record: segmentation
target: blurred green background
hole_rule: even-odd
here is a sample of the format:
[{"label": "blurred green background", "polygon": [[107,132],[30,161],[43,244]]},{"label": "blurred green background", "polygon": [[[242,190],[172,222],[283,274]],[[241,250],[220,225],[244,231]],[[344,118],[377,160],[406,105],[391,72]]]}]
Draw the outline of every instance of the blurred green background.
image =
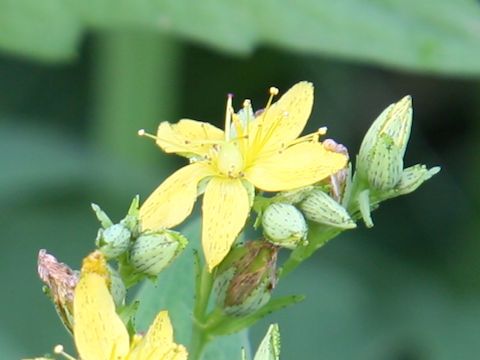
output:
[{"label": "blurred green background", "polygon": [[[370,123],[389,104],[410,93],[414,102],[414,125],[405,164],[441,165],[443,171],[411,195],[391,200],[374,213],[375,228],[346,232],[323,248],[278,286],[274,295],[306,293],[306,301],[267,318],[249,333],[255,348],[270,322],[279,321],[282,337],[282,359],[430,360],[479,358],[480,352],[480,257],[479,227],[480,49],[480,2],[472,0],[347,0],[251,1],[83,0],[0,0],[0,214],[2,294],[0,301],[0,345],[3,359],[42,355],[59,342],[74,350],[47,297],[43,295],[36,273],[37,250],[44,248],[77,269],[83,256],[92,249],[98,225],[89,204],[96,201],[116,220],[123,216],[133,196],[138,193],[144,198],[173,170],[184,163],[179,157],[163,155],[152,141],[135,136],[139,127],[154,132],[158,122],[186,117],[222,124],[226,93],[234,92],[236,109],[247,96],[258,109],[265,104],[268,86],[276,86],[283,92],[299,80],[309,80],[315,84],[315,104],[309,130],[328,125],[329,135],[348,147],[353,158]],[[162,280],[156,292],[162,296]]]}]

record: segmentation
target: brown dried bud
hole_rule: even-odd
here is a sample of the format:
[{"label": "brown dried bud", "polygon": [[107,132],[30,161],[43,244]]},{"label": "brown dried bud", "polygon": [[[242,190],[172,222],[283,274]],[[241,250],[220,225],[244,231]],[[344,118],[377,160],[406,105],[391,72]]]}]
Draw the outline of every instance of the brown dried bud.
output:
[{"label": "brown dried bud", "polygon": [[45,290],[54,303],[57,313],[65,326],[71,333],[73,328],[73,306],[74,290],[79,279],[78,272],[74,271],[66,264],[58,262],[56,258],[52,255],[47,253],[46,249],[40,249],[38,256],[38,274],[40,278],[47,286]]},{"label": "brown dried bud", "polygon": [[219,269],[217,277],[215,281],[215,290],[217,293],[217,305],[224,309],[225,313],[232,316],[246,316],[256,311],[268,302],[272,291],[276,284],[276,268],[277,254],[280,248],[262,239],[262,240],[248,242],[244,247],[234,248]]}]

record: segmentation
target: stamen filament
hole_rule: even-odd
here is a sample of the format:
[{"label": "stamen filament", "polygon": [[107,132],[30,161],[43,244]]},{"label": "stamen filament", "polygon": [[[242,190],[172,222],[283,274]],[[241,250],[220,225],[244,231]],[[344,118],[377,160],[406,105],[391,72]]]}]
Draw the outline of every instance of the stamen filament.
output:
[{"label": "stamen filament", "polygon": [[139,129],[137,132],[138,136],[144,136],[152,139],[156,141],[157,139],[157,137],[153,135],[146,132],[145,129]]},{"label": "stamen filament", "polygon": [[[257,144],[258,145],[257,149],[254,149],[254,152],[257,152],[264,144],[264,142],[260,142],[260,139],[262,139],[262,133],[263,126],[265,117],[272,103],[273,99],[273,97],[277,95],[279,92],[278,88],[272,87],[270,87],[269,92],[270,95],[265,108],[261,115],[260,115],[262,118],[260,122],[258,123],[257,130],[255,134],[255,138],[253,140],[253,144]],[[265,136],[263,139],[265,140],[269,137]],[[270,131],[270,128],[266,130]]]},{"label": "stamen filament", "polygon": [[232,108],[232,102],[233,94],[229,93],[227,97],[226,111],[225,118],[225,140],[228,141],[230,140],[230,130],[232,114],[233,109]]},{"label": "stamen filament", "polygon": [[56,354],[61,355],[67,359],[70,360],[76,360],[75,358],[65,352],[64,353],[64,348],[63,346],[59,344],[54,347],[53,352]]},{"label": "stamen filament", "polygon": [[296,139],[290,143],[287,147],[289,147],[296,144],[304,142],[314,141],[314,142],[318,141],[320,136],[324,136],[327,132],[327,127],[322,127],[317,130],[318,131],[303,136]]},{"label": "stamen filament", "polygon": [[[154,135],[148,133],[143,129],[141,129],[136,133],[140,136],[148,137],[148,138],[152,139],[156,142],[160,141],[170,145],[171,146],[176,148],[181,147],[181,144],[178,142],[175,143],[164,139],[160,139],[160,138]],[[193,143],[195,143],[195,141],[188,140],[188,142],[186,139],[185,145]],[[185,152],[189,152],[192,150],[187,146],[184,147]],[[203,143],[208,143],[208,141],[202,140],[198,142]],[[216,143],[216,141],[212,141],[212,143]]]}]

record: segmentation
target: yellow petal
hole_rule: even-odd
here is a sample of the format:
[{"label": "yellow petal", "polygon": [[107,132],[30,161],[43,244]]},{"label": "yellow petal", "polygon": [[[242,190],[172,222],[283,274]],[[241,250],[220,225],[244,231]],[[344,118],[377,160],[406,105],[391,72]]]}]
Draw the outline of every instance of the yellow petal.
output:
[{"label": "yellow petal", "polygon": [[208,154],[210,148],[214,145],[213,142],[219,140],[224,140],[224,132],[209,123],[186,119],[182,119],[177,124],[171,124],[167,122],[163,122],[158,126],[156,144],[162,148],[166,153],[177,153],[188,157],[192,155],[204,156]]},{"label": "yellow petal", "polygon": [[179,224],[190,214],[197,196],[197,185],[199,181],[208,176],[214,175],[213,171],[206,165],[202,163],[193,163],[178,170],[165,180],[147,199],[141,207],[139,211],[139,216],[143,229],[169,228]]},{"label": "yellow petal", "polygon": [[206,188],[203,201],[202,245],[208,267],[210,271],[223,260],[228,253],[237,236],[243,227],[248,216],[250,208],[248,194],[240,180],[236,179],[228,179],[217,177],[211,179]]},{"label": "yellow petal", "polygon": [[187,360],[187,352],[184,346],[175,344],[173,340],[173,329],[167,311],[159,312],[147,333],[132,350],[128,359],[131,360],[138,360],[155,359],[162,360],[166,359],[179,360]]},{"label": "yellow petal", "polygon": [[259,189],[267,191],[281,191],[294,189],[306,186],[317,182],[335,173],[346,166],[347,158],[345,155],[326,150],[321,143],[306,142],[300,143],[269,157],[260,158],[249,168],[245,170],[245,178]]},{"label": "yellow petal", "polygon": [[250,125],[249,130],[249,136],[252,141],[252,151],[258,155],[267,153],[275,149],[278,149],[288,144],[299,136],[303,130],[310,115],[313,104],[313,85],[308,82],[299,82],[288,90],[281,98],[262,114],[255,119]]},{"label": "yellow petal", "polygon": [[75,289],[74,304],[74,338],[77,350],[82,360],[100,360],[123,359],[127,356],[129,349],[129,336],[124,324],[115,311],[115,305],[108,289],[105,276],[96,272],[88,271],[86,272],[82,270],[81,277]]}]

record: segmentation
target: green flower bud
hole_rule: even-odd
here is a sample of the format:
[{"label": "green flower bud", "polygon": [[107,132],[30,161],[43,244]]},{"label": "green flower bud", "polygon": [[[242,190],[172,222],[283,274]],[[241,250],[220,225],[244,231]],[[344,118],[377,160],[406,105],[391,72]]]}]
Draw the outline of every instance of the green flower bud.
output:
[{"label": "green flower bud", "polygon": [[413,110],[410,96],[406,96],[398,102],[385,109],[374,122],[367,132],[362,142],[359,153],[357,164],[357,170],[359,175],[368,181],[373,188],[384,191],[391,189],[400,181],[402,175],[403,165],[403,159],[410,134]]},{"label": "green flower bud", "polygon": [[118,307],[124,305],[125,301],[125,297],[127,292],[126,287],[121,277],[117,271],[110,266],[108,268],[110,275],[110,284],[109,289],[115,304]]},{"label": "green flower bud", "polygon": [[300,208],[308,220],[319,223],[343,229],[351,229],[356,227],[356,225],[344,207],[342,206],[326,193],[320,190],[315,190],[300,204]]},{"label": "green flower bud", "polygon": [[102,252],[107,258],[114,258],[119,256],[125,252],[128,248],[130,243],[131,233],[127,228],[120,224],[115,224],[104,229],[100,228],[97,234],[96,245]]},{"label": "green flower bud", "polygon": [[296,204],[304,200],[308,195],[314,188],[314,186],[308,186],[303,188],[287,191],[282,192],[278,194],[275,198],[276,201],[278,199],[279,202],[291,204]]},{"label": "green flower bud", "polygon": [[238,247],[233,249],[222,263],[218,269],[214,285],[214,290],[217,295],[217,306],[223,309],[226,314],[231,316],[242,317],[251,314],[259,309],[269,301],[271,296],[271,292],[276,284],[276,263],[279,247],[262,240],[248,242],[244,247]]},{"label": "green flower bud", "polygon": [[171,230],[163,230],[159,231],[146,232],[136,239],[132,247],[130,254],[130,263],[136,271],[142,273],[153,276],[157,275],[163,270],[181,253],[188,243],[187,239],[179,233]]},{"label": "green flower bud", "polygon": [[280,335],[279,328],[278,324],[271,324],[265,336],[259,346],[256,352],[253,360],[279,360],[280,354],[280,347],[281,349],[280,340]]},{"label": "green flower bud", "polygon": [[305,219],[300,211],[294,205],[283,203],[274,203],[267,207],[263,214],[262,219],[264,234],[267,240],[277,245],[290,249],[294,249],[300,244],[305,245],[308,229]]}]

